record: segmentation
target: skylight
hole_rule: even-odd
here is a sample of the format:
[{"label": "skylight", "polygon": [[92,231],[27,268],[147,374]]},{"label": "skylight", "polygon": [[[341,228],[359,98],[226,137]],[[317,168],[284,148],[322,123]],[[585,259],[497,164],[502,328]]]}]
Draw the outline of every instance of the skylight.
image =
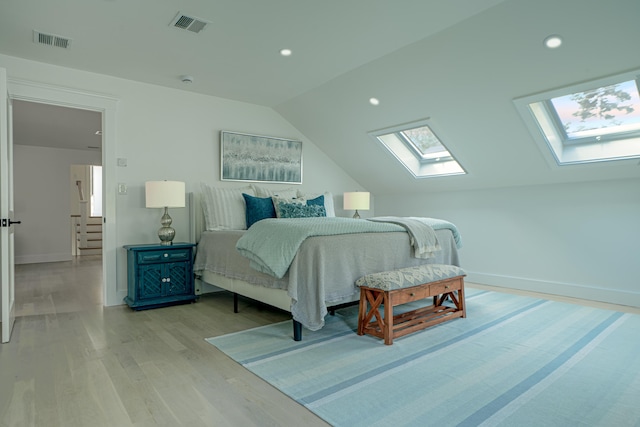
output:
[{"label": "skylight", "polygon": [[550,151],[556,164],[564,165],[640,158],[640,96],[638,88],[638,77],[632,73],[566,88],[514,101],[537,141],[543,141],[540,145],[545,153]]},{"label": "skylight", "polygon": [[464,174],[466,173],[446,148],[433,130],[433,124],[428,121],[424,121],[406,125],[373,132],[369,134],[382,144],[397,160],[401,162],[410,173],[416,178]]}]

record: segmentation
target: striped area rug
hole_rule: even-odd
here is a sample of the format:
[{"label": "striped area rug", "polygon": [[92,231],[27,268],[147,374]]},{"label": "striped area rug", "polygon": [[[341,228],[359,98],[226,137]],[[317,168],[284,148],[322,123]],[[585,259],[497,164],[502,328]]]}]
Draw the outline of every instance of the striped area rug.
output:
[{"label": "striped area rug", "polygon": [[603,426],[640,426],[640,316],[564,303],[468,288],[467,293],[467,318],[454,320],[395,340],[392,346],[385,346],[378,338],[356,335],[357,307],[350,307],[326,318],[326,326],[318,332],[305,331],[302,342],[292,341],[289,321],[206,340],[236,361],[303,405],[334,426]]}]

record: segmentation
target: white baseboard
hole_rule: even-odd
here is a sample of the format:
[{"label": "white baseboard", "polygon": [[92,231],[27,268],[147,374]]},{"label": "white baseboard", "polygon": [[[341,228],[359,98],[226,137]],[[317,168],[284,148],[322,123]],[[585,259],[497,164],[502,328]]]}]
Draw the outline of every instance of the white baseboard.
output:
[{"label": "white baseboard", "polygon": [[125,305],[124,299],[127,295],[128,291],[126,289],[124,290],[119,290],[116,292],[117,298],[115,302],[109,304],[105,304],[105,306],[112,306]]},{"label": "white baseboard", "polygon": [[566,283],[535,280],[531,279],[507,276],[487,274],[467,271],[467,276],[464,281],[492,286],[549,294],[602,302],[634,307],[640,307],[640,292],[627,291],[618,289],[597,287]]},{"label": "white baseboard", "polygon": [[72,260],[72,256],[70,252],[66,253],[40,254],[32,255],[28,255],[16,256],[14,260],[15,264],[23,264],[44,263],[55,262],[70,261]]}]

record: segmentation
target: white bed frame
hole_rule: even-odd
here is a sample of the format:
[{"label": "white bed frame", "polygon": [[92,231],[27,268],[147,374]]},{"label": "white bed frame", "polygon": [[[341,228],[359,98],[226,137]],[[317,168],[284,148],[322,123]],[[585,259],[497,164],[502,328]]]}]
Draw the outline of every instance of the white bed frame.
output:
[{"label": "white bed frame", "polygon": [[[195,286],[197,295],[225,290],[259,301],[286,311],[290,312],[291,299],[288,295],[286,290],[280,289],[268,288],[251,284],[241,280],[228,278],[224,276],[205,271],[201,278],[196,277]],[[188,193],[188,198],[190,231],[190,242],[197,244],[201,234],[205,229],[204,215],[200,199],[200,194],[196,193]],[[237,299],[233,309],[237,312]]]}]

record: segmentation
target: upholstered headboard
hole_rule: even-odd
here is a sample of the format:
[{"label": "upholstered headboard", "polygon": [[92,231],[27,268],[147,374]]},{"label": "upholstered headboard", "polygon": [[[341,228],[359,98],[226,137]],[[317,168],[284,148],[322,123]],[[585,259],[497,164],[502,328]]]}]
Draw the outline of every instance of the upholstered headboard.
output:
[{"label": "upholstered headboard", "polygon": [[189,209],[189,221],[190,225],[189,234],[189,241],[192,243],[198,243],[201,233],[205,230],[204,217],[203,211],[200,198],[201,198],[200,193],[189,192],[187,196],[187,200]]},{"label": "upholstered headboard", "polygon": [[237,187],[216,188],[202,183],[202,192],[188,192],[188,198],[190,222],[189,238],[191,243],[198,243],[202,232],[208,229],[222,229],[241,230],[246,229],[247,222],[245,201],[243,193],[260,198],[283,197],[284,199],[293,198],[297,200],[307,200],[307,204],[321,195],[326,216],[335,216],[333,196],[331,192],[327,192],[315,194],[306,194],[295,188],[272,190],[256,185]]}]

